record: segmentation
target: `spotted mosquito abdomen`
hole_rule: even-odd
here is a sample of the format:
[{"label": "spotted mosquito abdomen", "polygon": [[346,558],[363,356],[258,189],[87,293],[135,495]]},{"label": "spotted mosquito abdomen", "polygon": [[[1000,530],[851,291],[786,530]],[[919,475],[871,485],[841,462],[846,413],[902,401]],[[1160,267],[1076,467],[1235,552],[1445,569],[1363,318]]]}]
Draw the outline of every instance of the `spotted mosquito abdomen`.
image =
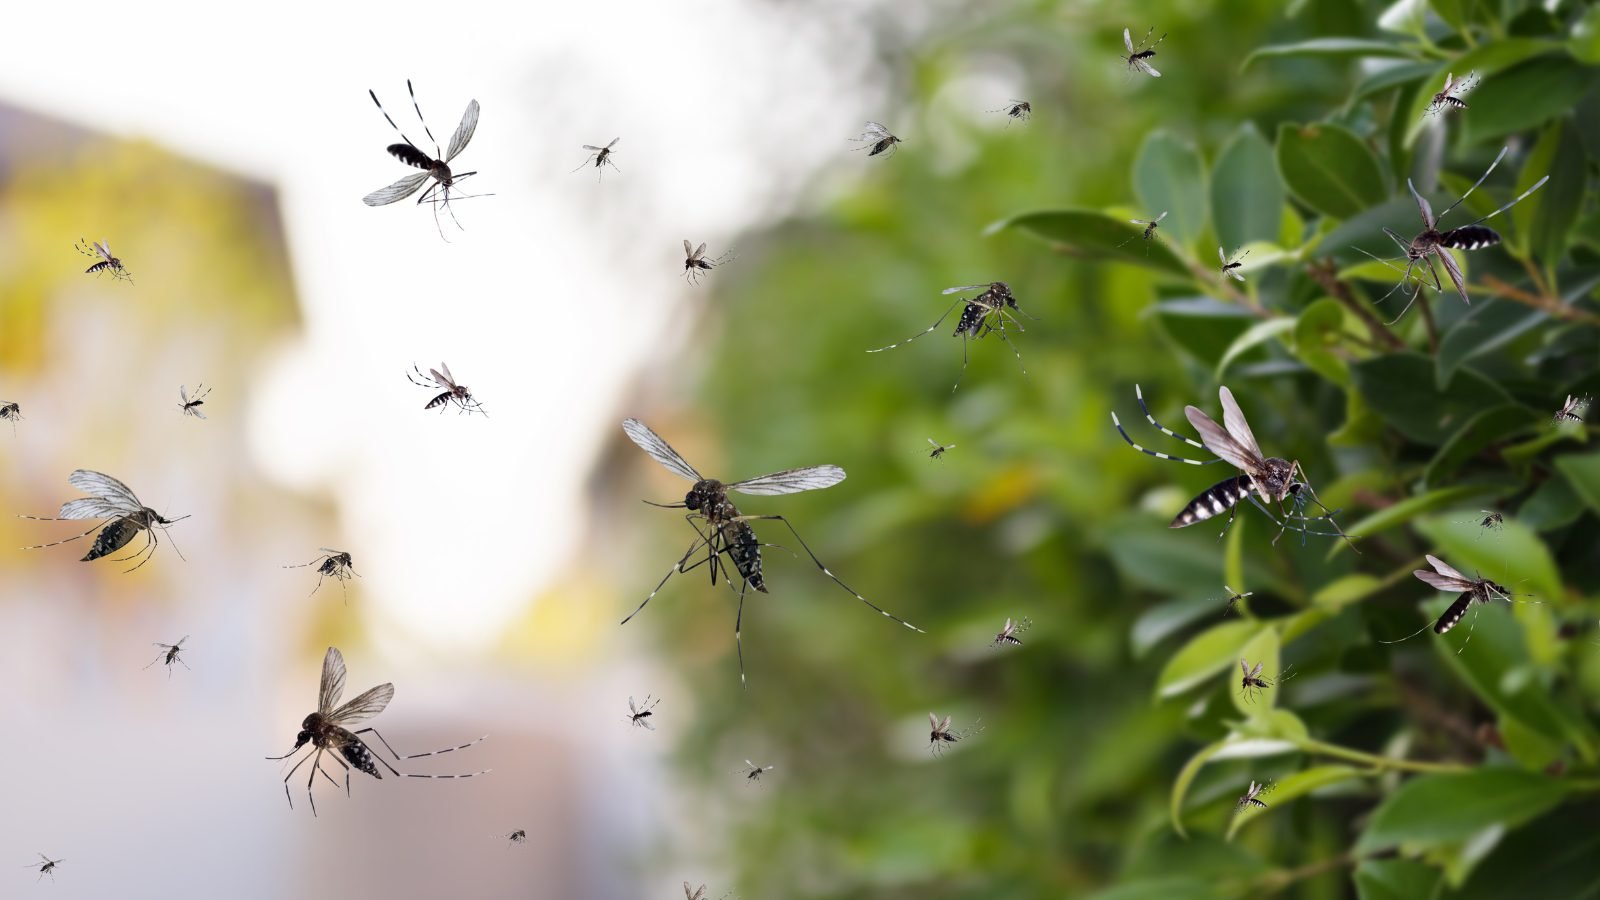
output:
[{"label": "spotted mosquito abdomen", "polygon": [[1473,601],[1478,595],[1478,591],[1472,590],[1464,593],[1451,605],[1435,624],[1433,629],[1436,634],[1444,634],[1460,622]]},{"label": "spotted mosquito abdomen", "polygon": [[404,163],[420,169],[433,171],[435,161],[411,145],[402,143],[388,145],[387,151]]},{"label": "spotted mosquito abdomen", "polygon": [[97,536],[93,545],[82,561],[92,561],[119,550],[128,544],[144,526],[131,516],[124,516],[102,529]]},{"label": "spotted mosquito abdomen", "polygon": [[1251,476],[1241,474],[1218,483],[1197,497],[1176,516],[1169,527],[1174,528],[1185,527],[1210,518],[1227,511],[1249,496],[1253,486]]},{"label": "spotted mosquito abdomen", "polygon": [[752,528],[746,522],[732,522],[723,528],[723,537],[732,560],[739,573],[749,586],[761,592],[767,592],[762,572],[761,545]]},{"label": "spotted mosquito abdomen", "polygon": [[1442,234],[1439,242],[1445,247],[1469,251],[1500,244],[1501,236],[1491,228],[1481,225],[1467,225]]},{"label": "spotted mosquito abdomen", "polygon": [[980,329],[988,311],[986,307],[978,303],[967,303],[960,317],[952,336],[961,336],[964,332],[967,336],[975,338],[980,336]]},{"label": "spotted mosquito abdomen", "polygon": [[342,736],[346,742],[341,745],[339,749],[340,754],[354,767],[372,776],[381,780],[382,776],[376,765],[369,749],[357,738],[353,735],[346,732]]}]

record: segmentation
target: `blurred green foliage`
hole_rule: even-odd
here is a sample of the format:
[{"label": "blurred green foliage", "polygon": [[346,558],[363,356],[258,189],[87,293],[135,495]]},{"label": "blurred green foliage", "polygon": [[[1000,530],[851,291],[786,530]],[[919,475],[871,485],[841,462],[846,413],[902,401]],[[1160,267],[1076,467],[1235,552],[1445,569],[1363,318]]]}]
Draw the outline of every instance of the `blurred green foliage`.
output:
[{"label": "blurred green foliage", "polygon": [[[1592,190],[1600,147],[1600,16],[1594,8],[1513,0],[1197,4],[1128,8],[1023,2],[983,5],[886,64],[903,75],[906,104],[878,116],[907,141],[892,159],[854,159],[860,181],[838,200],[747,242],[739,265],[719,272],[696,414],[722,433],[728,479],[819,462],[843,465],[850,479],[825,493],[743,500],[745,512],[786,514],[831,568],[867,597],[928,630],[920,636],[883,621],[789,552],[768,549],[769,594],[747,598],[743,635],[751,686],[741,692],[732,659],[732,595],[692,577],[652,616],[704,704],[683,761],[733,808],[713,826],[746,896],[895,898],[1576,897],[1600,893],[1594,826],[1600,813],[1600,635],[1596,635],[1600,476],[1590,425],[1550,422],[1566,395],[1600,392],[1600,223]],[[1221,519],[1172,531],[1171,515],[1225,473],[1166,463],[1132,451],[1110,426],[1113,409],[1146,446],[1195,453],[1147,427],[1133,397],[1136,382],[1161,422],[1187,433],[1186,403],[1219,417],[1218,384],[1232,387],[1267,453],[1296,460],[1357,542],[1285,536],[1248,505],[1220,542]],[[1461,258],[1474,302],[1430,290],[1398,321],[1403,291],[1374,306],[1400,276],[1355,250],[1394,256],[1384,225],[1408,237],[1421,228],[1407,177],[1441,209],[1482,173],[1503,145],[1512,151],[1451,222],[1484,215],[1547,173],[1551,182],[1495,225],[1505,243]],[[1006,279],[1033,320],[1014,339],[1028,374],[995,337],[970,343],[971,368],[952,394],[961,355],[952,326],[883,355],[863,353],[921,330],[946,307],[941,288]],[[1454,632],[1387,644],[1428,624],[1450,601],[1411,576],[1427,552],[1507,585],[1536,602],[1485,606]],[[1155,60],[1165,77],[1129,76],[1116,58],[1124,25],[1140,32],[1169,32]],[[988,727],[938,760],[926,752],[928,711]],[[1464,112],[1423,116],[1446,72],[1481,76]],[[1239,692],[1239,658],[1295,677],[1255,698]],[[1010,76],[1035,113],[1025,126],[979,111],[1002,103]],[[745,756],[781,767],[750,794],[730,771]],[[1021,648],[988,647],[1006,616],[1034,620]],[[1243,285],[1222,280],[1213,252],[1249,248]],[[1270,780],[1269,808],[1234,812],[1248,782]],[[1165,211],[1161,240],[1145,244],[1128,220]],[[1226,617],[1224,583],[1255,593]],[[727,634],[726,655],[706,659],[706,634]],[[1504,511],[1504,531],[1480,529],[1483,508]],[[932,462],[927,437],[958,447]],[[790,545],[785,529],[766,522],[764,539]]]}]

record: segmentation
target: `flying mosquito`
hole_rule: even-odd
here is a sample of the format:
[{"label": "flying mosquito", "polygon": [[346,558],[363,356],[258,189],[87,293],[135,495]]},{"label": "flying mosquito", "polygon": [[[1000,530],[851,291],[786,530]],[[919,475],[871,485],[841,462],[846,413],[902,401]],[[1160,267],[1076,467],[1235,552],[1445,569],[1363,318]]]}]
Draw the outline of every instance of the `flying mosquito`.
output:
[{"label": "flying mosquito", "polygon": [[[1150,241],[1154,239],[1161,221],[1168,215],[1168,211],[1164,211],[1153,220],[1133,219],[1128,220],[1132,224],[1146,226],[1141,234],[1131,236],[1118,244],[1118,249],[1138,237],[1146,241]],[[1145,250],[1148,252],[1148,245]]]},{"label": "flying mosquito", "polygon": [[16,428],[15,423],[23,419],[20,410],[20,406],[17,402],[9,401],[0,401],[0,420],[9,420],[12,424],[15,435]]},{"label": "flying mosquito", "polygon": [[[1280,527],[1272,543],[1276,543],[1293,520],[1299,524],[1294,530],[1304,535],[1337,536],[1351,542],[1333,518],[1339,511],[1328,509],[1305,480],[1299,461],[1264,457],[1242,412],[1227,386],[1219,388],[1226,430],[1197,407],[1186,406],[1185,415],[1202,437],[1203,443],[1186,438],[1157,423],[1142,398],[1142,389],[1136,384],[1136,395],[1146,418],[1156,429],[1193,447],[1210,450],[1218,459],[1194,460],[1149,450],[1134,442],[1121,425],[1116,413],[1112,412],[1113,423],[1126,442],[1135,449],[1157,458],[1200,466],[1226,460],[1243,473],[1216,484],[1192,500],[1172,521],[1170,528],[1186,527],[1229,510],[1229,520],[1222,533],[1226,535],[1240,502],[1247,499]],[[1308,500],[1324,510],[1322,515],[1307,518],[1302,511]],[[1331,532],[1312,531],[1307,523],[1326,520],[1335,531]],[[1277,516],[1261,501],[1265,500],[1278,504]],[[1290,510],[1284,510],[1284,500],[1291,501]]]},{"label": "flying mosquito", "polygon": [[1246,794],[1239,799],[1236,809],[1242,810],[1249,806],[1260,808],[1267,808],[1267,804],[1258,798],[1272,791],[1273,785],[1271,781],[1264,782],[1259,785],[1252,780]]},{"label": "flying mosquito", "polygon": [[[1431,626],[1434,632],[1442,636],[1458,624],[1475,601],[1486,605],[1497,599],[1512,602],[1515,595],[1502,585],[1487,579],[1467,577],[1432,554],[1425,557],[1434,570],[1418,569],[1413,572],[1415,577],[1440,591],[1462,595],[1445,610]],[[1401,643],[1426,631],[1430,626],[1425,626],[1402,639],[1378,642],[1385,644]],[[1464,650],[1475,628],[1477,611],[1475,607],[1473,621],[1469,625],[1468,636],[1457,652]]]},{"label": "flying mosquito", "polygon": [[655,730],[655,726],[647,720],[653,715],[652,709],[661,701],[657,697],[653,702],[651,696],[647,695],[644,701],[636,705],[634,698],[630,695],[629,700],[630,714],[628,718],[635,727],[642,727],[648,730]]},{"label": "flying mosquito", "polygon": [[[730,586],[734,572],[741,578],[735,634],[739,660],[741,683],[745,683],[741,638],[742,610],[747,588],[767,593],[762,567],[761,544],[750,523],[761,520],[778,520],[790,530],[812,561],[828,578],[876,612],[912,630],[922,630],[875,605],[840,580],[818,559],[788,520],[780,515],[742,515],[729,497],[730,490],[757,496],[771,496],[827,488],[845,479],[847,473],[837,466],[827,465],[786,470],[733,483],[725,483],[703,477],[653,431],[637,419],[629,418],[622,425],[629,438],[665,468],[695,483],[681,503],[651,505],[667,508],[684,508],[690,511],[685,517],[698,536],[646,599],[621,622],[625,625],[657,595],[673,573],[685,573],[701,565],[708,565],[713,586],[720,572],[725,572]],[[691,565],[686,563],[704,548],[707,556]]]},{"label": "flying mosquito", "polygon": [[1219,246],[1218,251],[1222,274],[1243,283],[1245,279],[1240,270],[1243,258],[1250,252],[1247,250],[1230,258],[1226,253],[1223,247]]},{"label": "flying mosquito", "polygon": [[1504,516],[1501,512],[1485,509],[1481,509],[1482,516],[1459,521],[1466,522],[1472,522],[1478,525],[1480,530],[1478,537],[1486,532],[1504,530]]},{"label": "flying mosquito", "polygon": [[1035,318],[1021,310],[1007,282],[996,281],[985,285],[970,285],[947,288],[940,293],[946,295],[979,291],[977,297],[959,298],[929,327],[905,339],[887,346],[867,351],[877,353],[894,349],[936,330],[957,306],[965,304],[952,336],[961,336],[963,340],[963,364],[951,392],[956,390],[969,364],[967,341],[980,339],[995,331],[1013,351],[1025,377],[1026,371],[1018,350],[1008,337],[1006,329],[1008,320],[1019,333],[1026,331],[1015,313]]},{"label": "flying mosquito", "polygon": [[1452,73],[1448,73],[1443,89],[1434,95],[1426,108],[1425,115],[1447,112],[1452,108],[1462,110],[1469,109],[1468,105],[1458,96],[1472,90],[1478,82],[1474,71],[1460,81],[1456,81]]},{"label": "flying mosquito", "polygon": [[745,767],[740,768],[738,771],[746,777],[747,781],[752,782],[759,782],[761,775],[774,769],[776,765],[759,766],[747,759]]},{"label": "flying mosquito", "polygon": [[171,675],[170,666],[175,662],[184,665],[185,669],[189,668],[180,655],[180,649],[189,636],[185,635],[175,644],[167,644],[156,642],[152,642],[154,646],[163,648],[163,653],[143,668],[147,669],[159,662],[164,662],[169,680]]},{"label": "flying mosquito", "polygon": [[[1471,251],[1498,244],[1502,237],[1491,228],[1479,224],[1511,208],[1543,186],[1550,177],[1546,175],[1515,199],[1492,212],[1469,223],[1444,232],[1438,231],[1437,222],[1459,205],[1485,181],[1509,151],[1506,146],[1476,183],[1459,199],[1435,216],[1429,203],[1417,190],[1409,177],[1406,184],[1419,208],[1425,229],[1408,242],[1387,226],[1382,229],[1404,252],[1407,263],[1400,282],[1376,302],[1381,303],[1412,280],[1414,271],[1418,272],[1415,290],[1395,321],[1402,317],[1427,284],[1422,276],[1424,264],[1435,291],[1442,291],[1442,285],[1432,259],[1438,260],[1464,303],[1470,302],[1460,269],[1449,249]],[[1391,262],[1358,247],[1358,251],[1396,270],[1402,271]]]},{"label": "flying mosquito", "polygon": [[64,859],[52,860],[42,853],[38,853],[42,863],[35,862],[27,864],[23,867],[32,868],[36,868],[40,874],[37,880],[41,880],[47,873],[54,881],[54,869],[64,861]]},{"label": "flying mosquito", "polygon": [[295,568],[316,565],[319,577],[316,585],[310,595],[314,595],[320,588],[323,578],[330,577],[341,582],[342,589],[347,591],[344,583],[352,577],[360,577],[353,568],[353,562],[351,553],[324,547],[320,548],[324,554],[305,564],[289,565],[282,568]]},{"label": "flying mosquito", "polygon": [[897,145],[904,142],[881,124],[873,121],[868,121],[860,138],[852,139],[864,145],[855,149],[869,149],[868,156],[877,156],[890,150],[890,155],[897,151]]},{"label": "flying mosquito", "polygon": [[929,712],[929,720],[931,728],[930,735],[930,753],[936,756],[941,755],[946,744],[955,743],[968,738],[982,731],[982,727],[976,724],[972,727],[961,731],[956,731],[950,728],[951,716],[947,716],[941,721],[935,713]]},{"label": "flying mosquito", "polygon": [[599,171],[598,180],[603,180],[603,167],[608,164],[620,173],[620,169],[612,162],[613,149],[620,140],[620,136],[603,147],[591,145],[583,145],[583,149],[591,153],[579,167],[571,171],[576,172],[587,167],[592,163]]},{"label": "flying mosquito", "polygon": [[[456,130],[450,140],[447,154],[440,155],[438,144],[421,113],[409,78],[406,83],[418,117],[436,150],[432,158],[421,150],[400,130],[371,89],[369,94],[389,123],[405,142],[388,145],[387,151],[405,164],[423,170],[419,173],[405,176],[392,184],[366,195],[362,200],[366,205],[375,207],[390,204],[409,197],[431,179],[435,182],[418,197],[417,203],[429,202],[434,204],[434,215],[440,236],[445,237],[437,216],[441,207],[449,213],[459,230],[460,224],[450,207],[451,189],[478,172],[453,173],[449,165],[467,146],[474,134],[479,119],[479,104],[475,99],[470,101]],[[458,199],[490,195],[456,195]]]},{"label": "flying mosquito", "polygon": [[1254,698],[1261,691],[1272,687],[1294,677],[1290,671],[1286,670],[1276,678],[1272,678],[1262,675],[1263,662],[1258,662],[1251,668],[1245,660],[1241,658],[1240,665],[1242,674],[1240,688],[1246,700],[1253,702]]},{"label": "flying mosquito", "polygon": [[683,885],[686,900],[705,900],[707,885],[703,883],[697,888],[691,889],[689,882],[685,881]]},{"label": "flying mosquito", "polygon": [[203,420],[207,418],[199,408],[205,402],[202,398],[211,392],[201,383],[197,388],[196,394],[191,398],[187,393],[185,385],[180,385],[180,395],[181,403],[180,410],[184,415],[193,416]]},{"label": "flying mosquito", "polygon": [[707,272],[720,265],[730,260],[731,251],[725,253],[721,256],[713,259],[705,257],[706,243],[702,242],[697,248],[692,246],[688,239],[683,239],[683,246],[685,255],[684,268],[685,277],[692,283],[697,283],[702,273]]},{"label": "flying mosquito", "polygon": [[457,406],[460,413],[479,412],[487,416],[480,402],[476,400],[467,386],[456,383],[446,363],[441,362],[439,369],[430,369],[426,377],[414,363],[413,373],[406,373],[408,378],[414,384],[431,390],[444,389],[423,406],[425,410],[438,408],[441,413],[451,405]]},{"label": "flying mosquito", "polygon": [[397,777],[441,779],[467,778],[485,774],[488,770],[458,775],[425,775],[399,772],[362,740],[360,735],[370,733],[398,760],[407,760],[465,749],[483,741],[484,736],[464,744],[436,751],[402,756],[372,726],[351,732],[347,727],[381,714],[393,697],[395,691],[391,682],[370,689],[343,705],[335,708],[343,692],[346,679],[346,666],[338,648],[329,647],[325,655],[319,689],[317,710],[304,718],[293,748],[289,753],[267,760],[283,760],[295,755],[310,741],[315,749],[301,758],[284,778],[285,793],[291,808],[292,804],[288,781],[308,758],[314,762],[307,784],[307,793],[314,816],[316,811],[312,788],[316,774],[321,773],[331,784],[338,784],[320,764],[324,753],[345,769],[345,787],[350,796],[350,766],[381,780],[382,776],[373,760],[381,764]]},{"label": "flying mosquito", "polygon": [[1015,623],[1008,616],[1001,631],[996,634],[992,642],[992,646],[999,647],[1008,644],[1015,646],[1019,646],[1024,642],[1017,636],[1031,627],[1031,619],[1025,617]]},{"label": "flying mosquito", "polygon": [[56,517],[18,516],[22,518],[43,521],[61,521],[99,519],[104,520],[82,534],[51,543],[30,546],[22,549],[40,549],[56,546],[100,532],[91,548],[81,561],[92,561],[121,549],[142,531],[146,532],[147,544],[134,554],[115,561],[125,561],[143,556],[141,560],[124,572],[132,572],[147,563],[159,541],[154,531],[188,517],[168,519],[141,503],[128,487],[113,477],[92,470],[78,469],[69,475],[68,484],[91,496],[68,501],[62,505]]},{"label": "flying mosquito", "polygon": [[525,844],[527,840],[527,835],[525,829],[519,829],[502,836],[510,842],[506,846]]},{"label": "flying mosquito", "polygon": [[1166,32],[1153,44],[1145,47],[1153,31],[1153,26],[1137,46],[1132,42],[1130,29],[1124,28],[1123,37],[1127,54],[1124,58],[1130,73],[1137,71],[1147,74],[1153,77],[1160,77],[1161,73],[1149,64],[1148,60],[1156,55],[1155,47],[1159,45],[1166,36]]},{"label": "flying mosquito", "polygon": [[85,274],[99,274],[111,273],[114,279],[127,281],[131,284],[133,279],[122,261],[111,252],[107,239],[91,243],[81,238],[75,247],[80,253],[98,261],[85,270]]},{"label": "flying mosquito", "polygon": [[1253,592],[1240,592],[1236,591],[1226,584],[1224,586],[1225,590],[1229,592],[1230,596],[1228,597],[1224,615],[1231,613],[1238,602],[1247,598],[1253,596]]},{"label": "flying mosquito", "polygon": [[[1575,397],[1568,394],[1565,402],[1552,418],[1553,424],[1560,424],[1565,421],[1582,422],[1590,401],[1588,396]],[[16,404],[12,404],[13,409]]]},{"label": "flying mosquito", "polygon": [[941,459],[945,452],[954,448],[956,444],[947,445],[943,445],[935,441],[931,437],[927,439],[933,448],[929,454],[929,459]]},{"label": "flying mosquito", "polygon": [[987,111],[989,112],[1002,112],[1011,120],[1025,122],[1031,118],[1031,104],[1025,100],[1012,99],[1005,106]]}]

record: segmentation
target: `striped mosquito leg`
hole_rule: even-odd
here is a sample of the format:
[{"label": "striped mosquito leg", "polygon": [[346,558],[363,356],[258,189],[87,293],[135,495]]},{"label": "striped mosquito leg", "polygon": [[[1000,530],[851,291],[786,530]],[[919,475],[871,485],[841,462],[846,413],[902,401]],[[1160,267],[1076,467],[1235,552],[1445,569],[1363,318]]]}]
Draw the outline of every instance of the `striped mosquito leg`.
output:
[{"label": "striped mosquito leg", "polygon": [[[1284,528],[1290,520],[1298,520],[1300,526],[1286,529],[1305,535],[1348,538],[1342,531],[1330,532],[1324,532],[1310,529],[1307,523],[1324,520],[1332,521],[1331,517],[1337,510],[1322,516],[1308,517],[1296,512],[1285,513],[1282,520],[1252,492],[1249,501],[1268,518],[1271,523]],[[1333,523],[1336,528],[1338,523]]]},{"label": "striped mosquito leg", "polygon": [[[998,331],[1001,338],[1013,351],[1017,359],[1023,375],[1027,375],[1026,368],[1019,351],[1009,339],[1004,326],[1003,320]],[[1022,330],[1020,323],[1018,323],[1018,331]]]},{"label": "striped mosquito leg", "polygon": [[[876,353],[894,349],[901,345],[906,344],[937,329],[953,310],[959,305],[967,301],[957,298],[939,319],[926,329],[905,339],[884,347],[866,351],[870,353]],[[695,274],[692,269],[689,274]]]},{"label": "striped mosquito leg", "polygon": [[[369,733],[373,734],[397,760],[405,760],[443,754],[472,747],[486,739],[486,735],[461,745],[423,753],[407,755],[399,755],[375,728],[368,727],[351,733],[358,735]],[[491,770],[482,770],[477,772],[464,774],[448,774],[430,775],[407,773],[395,773],[404,777],[445,779],[450,778],[465,778],[488,773]]]},{"label": "striped mosquito leg", "polygon": [[1174,528],[1185,527],[1213,517],[1231,509],[1241,501],[1252,495],[1252,484],[1250,476],[1241,474],[1223,481],[1208,489],[1189,503],[1173,520],[1169,527]]},{"label": "striped mosquito leg", "polygon": [[[1127,443],[1135,449],[1148,455],[1167,460],[1180,462],[1192,465],[1206,465],[1222,462],[1220,458],[1205,460],[1198,460],[1175,456],[1148,449],[1132,440],[1123,427],[1117,414],[1113,410],[1112,417],[1114,425]],[[1204,444],[1188,438],[1169,429],[1157,422],[1150,412],[1142,395],[1142,388],[1136,384],[1136,396],[1147,421],[1162,433],[1202,450],[1206,450]]]},{"label": "striped mosquito leg", "polygon": [[748,521],[755,520],[774,520],[779,521],[789,528],[810,558],[824,574],[849,593],[878,613],[916,632],[925,633],[923,630],[877,606],[844,583],[821,562],[788,520],[780,515],[761,515],[757,516],[739,516],[740,520]]},{"label": "striped mosquito leg", "polygon": [[[27,546],[19,549],[42,549],[57,546],[86,537],[98,530],[105,523],[98,523],[87,531],[81,534],[54,542],[38,545]],[[70,521],[61,519],[28,516],[22,515],[17,518],[30,519],[40,521]]]},{"label": "striped mosquito leg", "polygon": [[747,682],[745,669],[742,656],[742,610],[749,582],[746,581],[739,591],[739,599],[736,616],[735,636],[736,640],[736,647],[742,688],[747,688]]},{"label": "striped mosquito leg", "polygon": [[698,551],[701,546],[707,545],[707,541],[703,536],[695,540],[686,552],[674,565],[641,604],[619,623],[624,625],[640,612],[660,591],[673,574],[685,571],[684,565],[694,553]]}]

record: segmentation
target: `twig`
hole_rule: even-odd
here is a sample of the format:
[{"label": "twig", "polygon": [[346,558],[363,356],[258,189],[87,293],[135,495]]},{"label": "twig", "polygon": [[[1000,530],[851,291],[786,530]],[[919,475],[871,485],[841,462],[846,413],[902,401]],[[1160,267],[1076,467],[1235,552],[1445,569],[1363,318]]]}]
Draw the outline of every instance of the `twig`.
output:
[{"label": "twig", "polygon": [[1492,275],[1485,275],[1483,280],[1491,291],[1491,296],[1505,298],[1542,311],[1562,320],[1580,322],[1591,325],[1600,325],[1600,316],[1562,303],[1560,299],[1547,294],[1536,295],[1503,281]]},{"label": "twig", "polygon": [[1406,344],[1375,316],[1354,298],[1348,285],[1337,278],[1332,261],[1310,262],[1307,267],[1308,274],[1321,286],[1326,293],[1355,314],[1367,327],[1370,333],[1382,340],[1394,349],[1405,349]]}]

